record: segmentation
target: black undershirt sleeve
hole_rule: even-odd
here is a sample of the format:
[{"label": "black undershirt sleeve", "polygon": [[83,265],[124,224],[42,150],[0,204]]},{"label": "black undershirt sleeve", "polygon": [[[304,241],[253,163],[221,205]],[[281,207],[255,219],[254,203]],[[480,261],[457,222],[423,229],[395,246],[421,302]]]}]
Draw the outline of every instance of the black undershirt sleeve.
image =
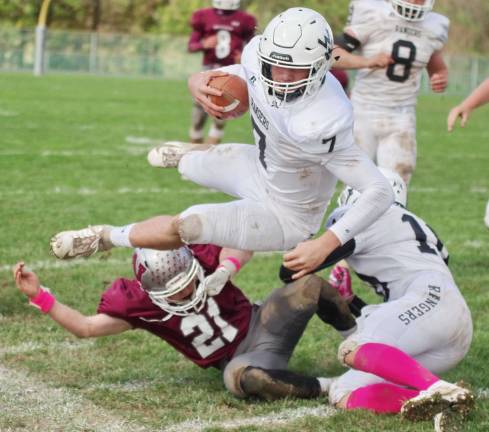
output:
[{"label": "black undershirt sleeve", "polygon": [[[328,267],[332,266],[343,259],[347,258],[354,252],[355,248],[355,239],[351,239],[344,244],[335,249],[318,267],[314,269],[311,273],[315,273]],[[289,283],[293,281],[292,277],[296,272],[287,268],[282,265],[279,272],[279,276],[281,280],[285,283]]]},{"label": "black undershirt sleeve", "polygon": [[342,48],[351,53],[352,52],[358,48],[361,44],[359,40],[347,33],[343,33],[343,34],[336,36],[334,40],[336,45]]}]

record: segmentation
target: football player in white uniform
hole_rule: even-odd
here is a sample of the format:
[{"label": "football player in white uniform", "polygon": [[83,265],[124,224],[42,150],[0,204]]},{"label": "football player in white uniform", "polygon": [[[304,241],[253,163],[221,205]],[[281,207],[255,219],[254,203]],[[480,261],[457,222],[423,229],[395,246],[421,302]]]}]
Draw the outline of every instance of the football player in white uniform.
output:
[{"label": "football player in white uniform", "polygon": [[[224,109],[212,103],[207,96],[221,92],[206,85],[212,76],[228,73],[239,74],[248,83],[251,117],[256,145],[229,144],[203,151],[191,151],[177,157],[179,171],[185,177],[201,185],[222,191],[239,199],[227,203],[195,205],[176,216],[162,216],[124,227],[97,226],[78,231],[66,231],[58,234],[50,241],[53,254],[62,259],[88,255],[114,246],[141,247],[164,249],[180,247],[183,243],[196,244],[212,243],[222,246],[254,251],[293,250],[284,256],[286,265],[302,274],[318,266],[330,252],[356,235],[379,217],[393,202],[393,193],[388,183],[365,153],[354,144],[352,128],[353,120],[351,105],[339,83],[328,71],[332,62],[333,39],[330,27],[321,14],[306,8],[291,8],[274,18],[267,26],[262,36],[253,38],[243,51],[242,64],[229,66],[219,71],[200,72],[189,77],[189,87],[192,94],[211,115],[224,116]],[[361,197],[341,221],[317,239],[305,241],[318,231],[329,201],[335,189],[337,178],[361,192]]]},{"label": "football player in white uniform", "polygon": [[[341,37],[337,38],[336,43],[340,48],[334,52],[341,57],[335,67],[359,69],[351,94],[355,120],[355,140],[380,167],[384,167],[399,173],[406,183],[410,181],[416,162],[416,124],[415,105],[420,86],[422,72],[426,67],[430,80],[431,89],[435,92],[443,92],[448,83],[448,71],[440,51],[448,39],[449,18],[431,11],[435,0],[357,0],[350,5],[350,18]],[[382,53],[391,56],[386,69],[369,70],[364,67],[364,57],[370,57]],[[357,49],[359,55],[348,54]]]},{"label": "football player in white uniform", "polygon": [[[396,173],[384,171],[391,181],[397,201],[375,222],[343,246],[341,253],[336,251],[337,258],[345,258],[349,266],[361,279],[369,284],[383,297],[384,303],[364,306],[357,321],[358,329],[339,346],[338,357],[343,364],[352,368],[335,381],[330,390],[330,403],[348,409],[362,408],[380,412],[400,413],[410,420],[429,419],[441,412],[436,421],[441,431],[453,414],[466,414],[473,404],[473,395],[468,390],[441,380],[435,375],[450,370],[463,359],[469,350],[472,337],[471,315],[447,265],[448,253],[431,228],[421,219],[406,209],[406,185]],[[348,186],[339,197],[340,206],[328,218],[327,227],[336,224],[358,197],[358,193]],[[343,272],[343,281],[349,281],[348,270],[334,271],[336,278]],[[341,287],[347,298],[352,298],[351,287]],[[282,268],[281,278],[288,281],[291,275]]]}]

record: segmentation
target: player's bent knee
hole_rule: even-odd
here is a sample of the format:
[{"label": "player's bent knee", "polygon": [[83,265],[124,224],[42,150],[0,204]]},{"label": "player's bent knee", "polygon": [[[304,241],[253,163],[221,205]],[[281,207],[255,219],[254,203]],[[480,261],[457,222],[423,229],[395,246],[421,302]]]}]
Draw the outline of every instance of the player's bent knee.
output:
[{"label": "player's bent knee", "polygon": [[338,359],[340,363],[344,366],[351,366],[351,362],[347,362],[349,354],[353,353],[359,346],[358,342],[353,338],[349,337],[341,343],[338,349]]},{"label": "player's bent knee", "polygon": [[177,219],[176,223],[178,232],[181,239],[185,244],[191,244],[199,241],[202,235],[203,229],[203,223],[200,215],[196,214],[192,214],[190,215],[184,216]]},{"label": "player's bent knee", "polygon": [[322,279],[314,275],[307,275],[292,283],[287,285],[286,290],[287,299],[290,307],[294,310],[301,310],[318,304],[320,294],[323,281]]},{"label": "player's bent knee", "polygon": [[285,382],[276,376],[281,371],[275,371],[275,378],[271,373],[272,372],[259,367],[248,366],[241,371],[239,385],[244,395],[258,397],[269,401],[283,398],[292,395],[292,389],[294,386],[289,382]]},{"label": "player's bent knee", "polygon": [[262,390],[267,381],[268,376],[264,373],[263,369],[255,367],[249,366],[242,370],[239,383],[241,388],[243,392],[246,396],[262,396],[263,391]]},{"label": "player's bent knee", "polygon": [[235,396],[239,398],[245,398],[247,395],[243,389],[241,385],[241,381],[244,370],[247,368],[247,365],[238,363],[231,361],[226,367],[223,374],[224,383],[227,390]]}]

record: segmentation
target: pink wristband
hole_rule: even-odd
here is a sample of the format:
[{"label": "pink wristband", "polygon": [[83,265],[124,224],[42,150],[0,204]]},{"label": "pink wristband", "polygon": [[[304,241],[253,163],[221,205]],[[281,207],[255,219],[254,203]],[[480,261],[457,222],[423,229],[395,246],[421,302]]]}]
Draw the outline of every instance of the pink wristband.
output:
[{"label": "pink wristband", "polygon": [[240,269],[241,267],[241,263],[240,262],[237,258],[230,256],[225,258],[227,259],[225,260],[229,260],[235,267],[237,273]]},{"label": "pink wristband", "polygon": [[51,294],[47,288],[41,287],[40,291],[34,298],[30,299],[29,303],[33,306],[39,309],[44,313],[48,313],[52,308],[56,300],[54,296]]}]

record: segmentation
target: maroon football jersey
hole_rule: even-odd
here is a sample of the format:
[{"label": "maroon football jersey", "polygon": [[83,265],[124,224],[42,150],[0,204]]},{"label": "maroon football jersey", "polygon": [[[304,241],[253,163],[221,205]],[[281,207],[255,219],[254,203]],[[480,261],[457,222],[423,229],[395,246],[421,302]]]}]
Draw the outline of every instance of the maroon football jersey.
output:
[{"label": "maroon football jersey", "polygon": [[[190,24],[192,28],[192,32],[188,44],[189,52],[204,51],[203,62],[204,66],[212,66],[214,67],[230,65],[238,62],[239,58],[244,46],[254,35],[256,24],[255,17],[240,10],[232,11],[225,11],[213,8],[199,9],[192,15]],[[213,35],[217,35],[217,44],[215,48],[208,49],[204,49],[202,45],[202,39]]]},{"label": "maroon football jersey", "polygon": [[[116,280],[103,294],[98,309],[98,313],[103,313],[127,321],[134,327],[146,330],[163,339],[190,360],[202,367],[218,367],[222,359],[230,360],[237,347],[247,334],[251,315],[252,305],[242,292],[229,281],[218,296],[207,298],[206,304],[200,312],[185,316],[172,316],[166,320],[169,314],[153,304],[149,297],[136,280],[120,279]],[[212,273],[216,268],[219,262],[219,255],[221,248],[211,245],[197,245],[190,247],[207,274]]]}]

